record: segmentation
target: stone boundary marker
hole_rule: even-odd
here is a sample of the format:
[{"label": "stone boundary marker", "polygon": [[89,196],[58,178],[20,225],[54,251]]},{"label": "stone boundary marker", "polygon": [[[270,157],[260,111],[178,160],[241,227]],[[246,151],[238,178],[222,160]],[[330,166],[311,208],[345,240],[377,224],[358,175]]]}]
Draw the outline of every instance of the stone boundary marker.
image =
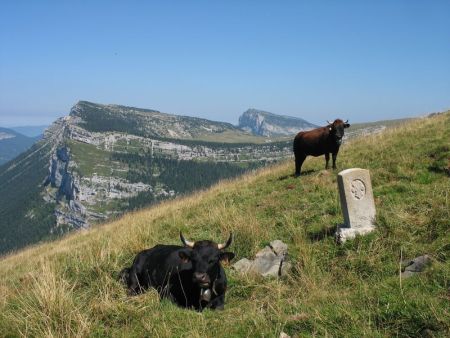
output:
[{"label": "stone boundary marker", "polygon": [[338,186],[342,211],[344,218],[344,224],[338,227],[336,234],[338,241],[344,242],[348,239],[352,239],[357,235],[362,235],[373,231],[375,227],[374,222],[376,213],[369,170],[357,168],[352,168],[341,171],[338,175]]}]

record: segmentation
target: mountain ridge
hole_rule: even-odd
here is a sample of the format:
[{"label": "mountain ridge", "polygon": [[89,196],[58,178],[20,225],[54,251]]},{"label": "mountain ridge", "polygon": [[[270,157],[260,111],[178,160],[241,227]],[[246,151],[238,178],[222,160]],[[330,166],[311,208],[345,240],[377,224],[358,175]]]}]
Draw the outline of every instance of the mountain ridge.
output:
[{"label": "mountain ridge", "polygon": [[[135,135],[149,137],[171,138],[204,140],[214,142],[214,137],[231,134],[231,141],[225,137],[219,141],[225,142],[233,142],[234,138],[245,137],[251,141],[256,139],[250,134],[231,124],[226,122],[214,121],[203,118],[170,114],[151,109],[145,109],[113,104],[99,104],[86,101],[79,101],[71,110],[69,115],[73,117],[80,117],[84,122],[84,127],[90,131],[126,131]],[[127,125],[121,125],[125,117],[129,120]]]},{"label": "mountain ridge", "polygon": [[11,160],[17,156],[24,151],[30,148],[34,142],[35,142],[41,137],[29,137],[18,132],[10,128],[0,128],[0,166],[5,163]]}]

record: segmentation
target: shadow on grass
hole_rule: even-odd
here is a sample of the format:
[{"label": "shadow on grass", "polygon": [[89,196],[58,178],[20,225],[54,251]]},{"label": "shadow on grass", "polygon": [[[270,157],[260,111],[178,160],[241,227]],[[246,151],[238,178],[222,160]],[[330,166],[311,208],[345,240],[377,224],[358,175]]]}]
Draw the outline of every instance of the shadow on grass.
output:
[{"label": "shadow on grass", "polygon": [[[315,172],[315,170],[314,170],[310,169],[312,170],[302,171],[300,176],[296,177],[299,178],[303,177],[301,176],[306,176],[311,174]],[[279,181],[285,180],[289,178],[296,178],[295,174],[291,174],[289,175],[285,175],[278,178]]]},{"label": "shadow on grass", "polygon": [[445,166],[440,167],[435,165],[427,167],[430,172],[433,172],[439,174],[445,174],[449,176],[450,176],[450,163],[448,168],[443,167]]},{"label": "shadow on grass", "polygon": [[337,231],[338,225],[339,224],[336,224],[329,227],[323,228],[319,230],[315,231],[308,231],[307,234],[308,238],[312,241],[319,241],[324,239],[328,237],[334,237]]}]

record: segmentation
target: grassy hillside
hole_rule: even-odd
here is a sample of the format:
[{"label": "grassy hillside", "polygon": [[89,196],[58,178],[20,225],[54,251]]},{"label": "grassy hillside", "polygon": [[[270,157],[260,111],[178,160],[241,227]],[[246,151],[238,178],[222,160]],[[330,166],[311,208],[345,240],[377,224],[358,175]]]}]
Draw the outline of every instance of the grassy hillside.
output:
[{"label": "grassy hillside", "polygon": [[[280,331],[299,336],[374,337],[450,336],[449,292],[450,216],[450,180],[447,170],[450,153],[450,113],[418,120],[403,127],[349,142],[342,147],[338,160],[338,168],[362,167],[370,169],[377,210],[377,232],[338,246],[331,235],[334,226],[342,222],[335,171],[323,171],[324,159],[308,159],[304,164],[305,175],[298,180],[290,176],[294,170],[291,162],[247,175],[235,181],[223,182],[204,192],[127,215],[107,225],[69,235],[62,240],[34,247],[4,258],[0,262],[0,327],[2,336],[58,336],[246,337],[278,337]],[[160,302],[155,291],[135,297],[127,296],[124,288],[116,279],[118,271],[131,263],[136,253],[157,243],[177,243],[180,228],[191,239],[209,238],[222,241],[231,230],[235,233],[235,241],[231,248],[237,255],[237,259],[252,256],[272,239],[280,239],[288,243],[294,269],[288,277],[279,280],[240,275],[228,267],[227,272],[230,282],[224,312],[207,311],[200,313],[179,308],[167,301]],[[400,279],[400,260],[426,254],[433,256],[434,264],[426,272],[408,279]]]}]

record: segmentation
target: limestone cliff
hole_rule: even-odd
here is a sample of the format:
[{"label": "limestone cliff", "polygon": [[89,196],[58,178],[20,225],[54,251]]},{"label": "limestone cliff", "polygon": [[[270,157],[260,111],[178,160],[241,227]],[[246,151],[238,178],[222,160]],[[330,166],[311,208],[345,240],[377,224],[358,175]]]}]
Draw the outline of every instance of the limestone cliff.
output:
[{"label": "limestone cliff", "polygon": [[243,129],[251,132],[257,135],[269,137],[276,136],[283,136],[294,135],[300,131],[316,128],[317,126],[299,118],[274,114],[260,110],[254,109],[248,109],[239,117],[239,127]]}]

